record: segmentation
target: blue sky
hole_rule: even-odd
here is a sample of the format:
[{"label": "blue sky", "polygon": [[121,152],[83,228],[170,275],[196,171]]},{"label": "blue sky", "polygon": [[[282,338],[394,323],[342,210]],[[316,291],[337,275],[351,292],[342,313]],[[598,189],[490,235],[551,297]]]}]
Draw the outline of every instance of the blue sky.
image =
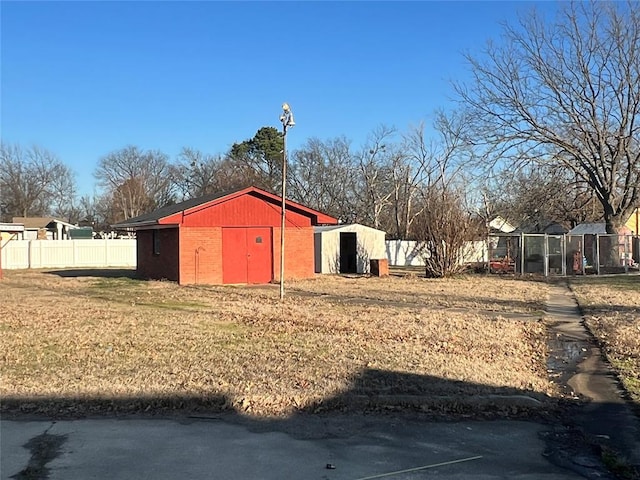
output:
[{"label": "blue sky", "polygon": [[292,150],[311,137],[326,139],[344,135],[358,147],[380,123],[404,129],[423,120],[429,123],[436,108],[451,108],[451,80],[463,80],[469,77],[462,52],[478,52],[489,38],[500,41],[500,21],[514,21],[533,6],[551,12],[557,4],[546,2],[146,2],[1,2],[1,134],[4,142],[27,146],[35,144],[52,151],[76,173],[81,195],[94,192],[93,173],[100,157],[128,145],[161,150],[174,158],[185,145],[209,153],[223,153],[234,143],[252,137],[260,127],[270,125],[278,128],[282,102],[291,104],[297,124],[287,137]]}]

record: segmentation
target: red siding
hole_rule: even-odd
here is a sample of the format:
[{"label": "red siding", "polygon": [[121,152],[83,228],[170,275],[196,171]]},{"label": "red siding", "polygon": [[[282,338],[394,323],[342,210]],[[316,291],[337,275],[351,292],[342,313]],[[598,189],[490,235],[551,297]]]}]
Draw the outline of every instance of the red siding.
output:
[{"label": "red siding", "polygon": [[[137,274],[143,278],[160,279],[165,279],[175,281],[179,281],[178,255],[179,241],[178,228],[173,229],[141,230],[137,232]],[[158,238],[159,255],[154,254],[154,230]]]},{"label": "red siding", "polygon": [[[191,212],[184,216],[182,220],[184,226],[281,226],[281,206],[265,199],[247,194],[212,206]],[[286,227],[302,227],[311,226],[311,217],[287,210],[286,215]],[[173,217],[171,221],[177,221]]]}]

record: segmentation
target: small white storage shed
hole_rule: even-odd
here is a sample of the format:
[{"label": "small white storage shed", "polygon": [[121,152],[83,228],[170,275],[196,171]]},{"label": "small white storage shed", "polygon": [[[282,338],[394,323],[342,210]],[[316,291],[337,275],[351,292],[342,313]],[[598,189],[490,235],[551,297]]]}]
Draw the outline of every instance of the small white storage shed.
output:
[{"label": "small white storage shed", "polygon": [[359,224],[344,224],[346,225],[322,226],[314,227],[315,272],[329,274],[334,273],[370,273],[370,260],[386,259],[385,232]]}]

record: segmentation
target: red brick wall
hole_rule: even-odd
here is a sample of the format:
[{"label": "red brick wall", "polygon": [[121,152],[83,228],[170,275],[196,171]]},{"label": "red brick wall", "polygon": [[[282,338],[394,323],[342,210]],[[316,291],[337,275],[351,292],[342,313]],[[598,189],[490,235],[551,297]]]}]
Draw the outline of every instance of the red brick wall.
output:
[{"label": "red brick wall", "polygon": [[[314,236],[313,227],[306,228],[287,228],[285,231],[285,279],[313,278],[315,274],[314,257]],[[280,281],[280,227],[273,228],[274,270],[274,280]]]},{"label": "red brick wall", "polygon": [[159,255],[154,254],[153,230],[139,230],[136,235],[137,239],[137,272],[142,278],[178,280],[178,251],[179,241],[177,228],[170,229],[161,229],[155,230],[159,238]]},{"label": "red brick wall", "polygon": [[[178,229],[157,229],[160,240],[160,255],[153,255],[153,230],[138,230],[137,237],[138,274],[144,278],[176,280],[181,284],[222,284],[222,227],[182,227]],[[285,279],[310,278],[314,277],[314,254],[313,227],[287,228],[285,235]],[[280,258],[280,228],[273,229],[273,279],[279,282]],[[181,263],[178,268],[178,257]]]},{"label": "red brick wall", "polygon": [[222,284],[222,231],[221,227],[180,227],[180,265],[179,284]]}]

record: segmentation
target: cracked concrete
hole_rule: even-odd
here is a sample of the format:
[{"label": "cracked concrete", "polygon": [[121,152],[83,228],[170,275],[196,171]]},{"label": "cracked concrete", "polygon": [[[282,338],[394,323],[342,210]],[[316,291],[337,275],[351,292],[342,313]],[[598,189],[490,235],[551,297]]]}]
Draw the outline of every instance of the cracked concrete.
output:
[{"label": "cracked concrete", "polygon": [[[46,480],[125,479],[148,480],[199,479],[250,479],[273,480],[292,479],[353,480],[385,475],[395,480],[404,480],[431,477],[455,480],[494,480],[507,478],[517,480],[577,480],[584,477],[574,471],[550,463],[544,455],[545,441],[541,434],[548,426],[530,422],[502,421],[426,422],[411,416],[330,415],[311,418],[295,418],[285,421],[286,425],[222,416],[216,419],[91,419],[56,422],[49,434],[67,436],[62,453],[47,465],[49,470]],[[12,479],[27,463],[5,462],[5,451],[19,451],[22,446],[12,439],[26,430],[40,435],[45,422],[27,422],[1,421],[3,444],[1,479]]]},{"label": "cracked concrete", "polygon": [[565,283],[552,285],[547,305],[547,322],[552,332],[550,365],[550,370],[555,371],[567,388],[567,396],[587,401],[573,412],[571,422],[594,444],[605,446],[615,451],[630,465],[640,466],[640,428],[638,420],[625,399],[624,393],[614,372],[604,359],[595,339],[587,329],[574,296]]}]

